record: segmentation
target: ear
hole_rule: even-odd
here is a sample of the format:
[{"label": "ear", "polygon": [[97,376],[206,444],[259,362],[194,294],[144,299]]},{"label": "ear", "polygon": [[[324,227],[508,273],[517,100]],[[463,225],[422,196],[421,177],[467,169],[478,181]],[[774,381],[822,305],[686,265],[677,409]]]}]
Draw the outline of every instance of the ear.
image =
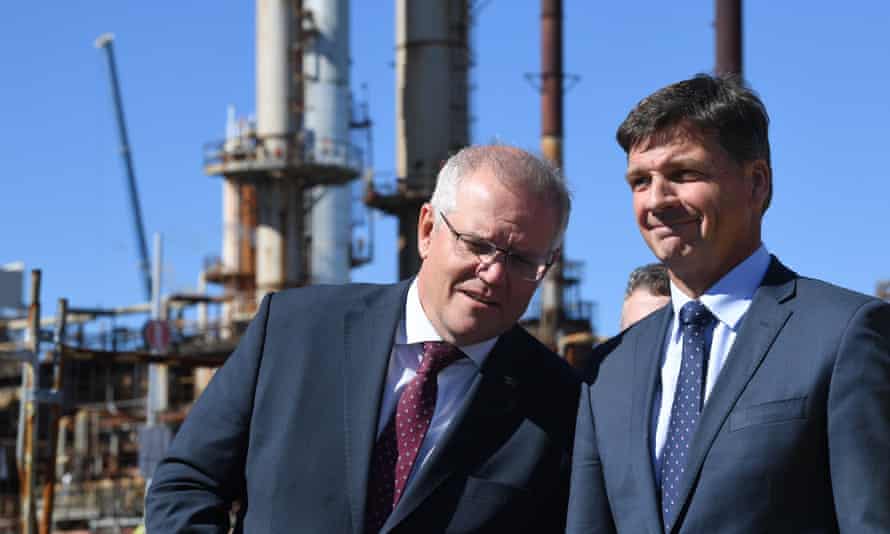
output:
[{"label": "ear", "polygon": [[760,207],[764,212],[766,203],[771,196],[772,182],[771,171],[768,164],[761,158],[750,163],[749,175],[751,179],[752,191],[752,202]]},{"label": "ear", "polygon": [[435,221],[435,212],[430,203],[424,203],[419,214],[417,234],[417,243],[419,255],[422,260],[425,260],[429,253],[431,245],[432,234]]}]

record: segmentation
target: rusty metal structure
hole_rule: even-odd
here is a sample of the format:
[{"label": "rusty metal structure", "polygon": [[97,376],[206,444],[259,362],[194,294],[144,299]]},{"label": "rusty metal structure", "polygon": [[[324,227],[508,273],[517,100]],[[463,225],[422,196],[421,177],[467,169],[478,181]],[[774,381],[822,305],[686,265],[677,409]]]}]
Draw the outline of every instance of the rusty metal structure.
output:
[{"label": "rusty metal structure", "polygon": [[[353,114],[346,70],[348,0],[257,0],[257,118],[239,118],[229,110],[225,139],[205,145],[204,173],[222,177],[223,235],[221,257],[204,265],[197,292],[160,295],[159,273],[153,276],[155,306],[144,303],[112,309],[78,307],[60,299],[54,316],[41,316],[39,271],[32,272],[27,315],[0,316],[0,420],[0,511],[0,534],[61,531],[128,532],[141,523],[145,481],[167,442],[155,440],[176,429],[216,368],[226,360],[264,292],[321,281],[319,275],[342,271],[371,259],[346,240],[333,212],[345,212],[343,194],[358,176],[364,175],[364,204],[399,218],[399,278],[411,276],[420,268],[415,238],[418,209],[431,195],[441,163],[469,142],[472,0],[397,0],[397,172],[392,181],[373,177],[361,150],[349,137],[350,130],[371,128],[370,119]],[[593,304],[580,298],[582,263],[560,259],[524,323],[531,331],[549,329],[548,342],[579,362],[591,345]],[[562,95],[567,77],[562,70],[562,9],[560,0],[545,0],[542,11],[542,32],[546,37],[542,52],[542,153],[562,167]],[[157,347],[144,335],[149,321],[169,328],[169,342]],[[164,403],[153,405],[152,380],[163,390]],[[222,285],[222,295],[209,296],[206,282]],[[155,421],[157,433],[147,432],[146,421]],[[167,370],[152,377],[150,369],[160,366]],[[334,243],[335,251],[325,251],[323,242]]]},{"label": "rusty metal structure", "polygon": [[[541,9],[541,147],[542,155],[559,168],[563,169],[563,51],[562,0],[542,0]],[[536,336],[547,346],[556,347],[562,304],[563,262],[561,251],[541,284],[541,308]]]},{"label": "rusty metal structure", "polygon": [[715,21],[716,55],[715,74],[736,74],[741,75],[743,71],[742,52],[742,0],[716,0],[715,11]]},{"label": "rusty metal structure", "polygon": [[[115,309],[77,308],[60,299],[54,316],[40,318],[41,272],[32,270],[27,317],[0,318],[4,338],[0,343],[0,412],[13,424],[13,413],[19,412],[18,424],[0,425],[0,448],[6,480],[0,479],[0,533],[46,533],[77,529],[95,532],[120,532],[141,522],[144,481],[141,467],[147,449],[140,432],[147,417],[148,364],[159,363],[169,366],[168,382],[169,404],[157,417],[167,424],[178,425],[196,396],[196,371],[219,366],[235,346],[222,336],[219,308],[224,298],[193,294],[168,294],[162,305],[173,335],[171,344],[161,352],[149,350],[138,325],[151,313],[147,304]],[[212,318],[186,319],[189,308],[211,306],[217,310]],[[15,449],[14,462],[8,452]]]},{"label": "rusty metal structure", "polygon": [[[556,259],[542,282],[538,295],[522,323],[543,343],[565,355],[566,344],[561,341],[561,337],[587,332],[592,336],[592,320],[593,304],[581,298],[579,288],[583,274],[583,263],[564,260],[564,249]],[[577,77],[565,74],[563,67],[563,0],[541,0],[541,72],[536,76],[529,76],[533,81],[537,80],[540,93],[541,117],[541,151],[543,156],[560,169],[564,169],[563,148],[564,129],[563,124],[564,93],[568,85],[577,81]],[[582,339],[578,335],[571,339]]]},{"label": "rusty metal structure", "polygon": [[205,146],[204,172],[211,176],[223,176],[223,238],[221,258],[207,266],[206,281],[222,285],[229,299],[223,313],[231,335],[236,335],[253,314],[257,303],[267,292],[319,282],[334,283],[347,281],[349,269],[369,259],[353,254],[351,239],[351,182],[364,171],[363,152],[350,140],[351,112],[348,71],[348,0],[324,2],[317,0],[256,0],[256,119],[237,119],[230,108],[225,139]]}]

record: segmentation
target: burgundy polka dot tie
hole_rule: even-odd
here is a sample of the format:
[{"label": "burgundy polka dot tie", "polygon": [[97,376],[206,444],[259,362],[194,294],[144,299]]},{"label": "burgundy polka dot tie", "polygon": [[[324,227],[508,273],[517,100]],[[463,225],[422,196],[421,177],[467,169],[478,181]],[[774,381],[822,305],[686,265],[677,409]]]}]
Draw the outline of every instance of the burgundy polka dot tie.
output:
[{"label": "burgundy polka dot tie", "polygon": [[672,406],[667,439],[663,449],[661,466],[662,488],[662,510],[665,528],[669,530],[678,513],[680,481],[686,467],[691,439],[698,422],[703,402],[705,367],[710,346],[708,326],[716,319],[703,304],[693,300],[685,304],[680,310],[679,319],[682,330],[682,361]]},{"label": "burgundy polka dot tie", "polygon": [[455,346],[444,342],[424,342],[423,347],[423,357],[416,375],[404,388],[398,401],[395,413],[380,435],[375,445],[370,467],[365,522],[365,533],[379,532],[403,492],[434,412],[437,394],[437,373],[465,355]]}]

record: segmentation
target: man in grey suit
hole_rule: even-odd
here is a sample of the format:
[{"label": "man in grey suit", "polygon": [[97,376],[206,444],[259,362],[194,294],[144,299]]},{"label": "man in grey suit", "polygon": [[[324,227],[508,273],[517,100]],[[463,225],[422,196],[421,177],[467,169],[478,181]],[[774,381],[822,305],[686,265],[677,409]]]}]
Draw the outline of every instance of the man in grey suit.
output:
[{"label": "man in grey suit", "polygon": [[641,101],[620,126],[617,137],[628,158],[627,178],[639,231],[655,256],[669,268],[672,302],[601,346],[579,405],[567,530],[573,533],[867,533],[890,532],[890,304],[794,273],[768,252],[761,240],[761,221],[773,193],[767,115],[763,102],[736,78],[701,75],[663,88]]},{"label": "man in grey suit", "polygon": [[516,324],[559,249],[569,214],[570,200],[559,173],[540,159],[510,146],[484,146],[464,149],[445,163],[431,201],[422,207],[418,224],[418,249],[423,261],[418,277],[393,285],[314,286],[267,295],[239,345],[194,406],[154,475],[147,499],[147,525],[150,533],[227,532],[232,500],[242,501],[235,530],[252,533],[319,533],[550,532],[563,530],[568,492],[568,460],[581,381],[570,367]]}]

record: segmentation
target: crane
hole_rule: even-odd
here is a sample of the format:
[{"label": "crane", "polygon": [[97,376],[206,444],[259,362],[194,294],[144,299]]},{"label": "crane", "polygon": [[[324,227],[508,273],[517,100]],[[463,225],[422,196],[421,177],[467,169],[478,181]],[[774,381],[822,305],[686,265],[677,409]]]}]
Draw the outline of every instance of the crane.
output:
[{"label": "crane", "polygon": [[146,240],[141,208],[137,190],[122,104],[113,49],[113,34],[105,33],[98,37],[95,42],[96,48],[105,49],[108,64],[114,108],[121,146],[120,151],[123,159],[135,234],[136,234],[138,251],[140,255],[139,273],[143,281],[145,298],[151,301],[152,293],[152,286]]}]

